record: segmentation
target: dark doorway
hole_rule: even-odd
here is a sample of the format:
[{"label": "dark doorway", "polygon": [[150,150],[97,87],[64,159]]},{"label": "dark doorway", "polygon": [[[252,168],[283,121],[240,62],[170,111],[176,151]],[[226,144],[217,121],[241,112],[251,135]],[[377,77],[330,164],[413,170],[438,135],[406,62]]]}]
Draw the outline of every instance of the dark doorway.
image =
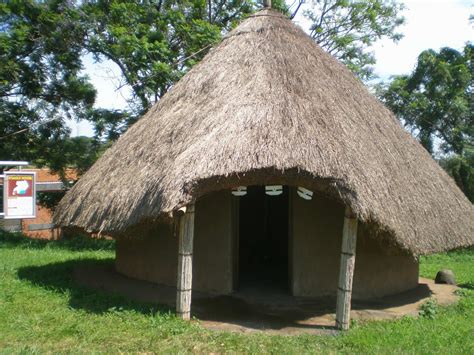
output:
[{"label": "dark doorway", "polygon": [[265,194],[265,186],[248,186],[246,196],[240,197],[239,210],[239,290],[247,287],[270,288],[288,291],[288,252],[289,194],[288,187],[284,185],[282,194],[275,196]]}]

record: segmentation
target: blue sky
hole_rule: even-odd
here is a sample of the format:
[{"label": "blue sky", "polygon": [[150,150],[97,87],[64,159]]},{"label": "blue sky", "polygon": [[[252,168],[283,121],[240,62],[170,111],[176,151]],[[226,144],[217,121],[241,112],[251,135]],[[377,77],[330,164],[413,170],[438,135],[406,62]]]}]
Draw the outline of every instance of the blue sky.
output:
[{"label": "blue sky", "polygon": [[[396,44],[388,40],[382,40],[376,43],[373,48],[377,61],[374,72],[383,80],[387,79],[392,75],[406,74],[413,70],[417,57],[421,51],[431,48],[436,50],[446,46],[461,49],[467,41],[474,41],[474,26],[468,22],[469,14],[474,14],[474,0],[405,0],[406,9],[403,13],[406,19],[406,24],[399,30],[404,34],[404,38]],[[126,108],[126,99],[131,91],[126,87],[116,89],[121,86],[118,67],[109,62],[95,64],[91,57],[85,57],[85,71],[90,77],[98,92],[96,107],[120,109]],[[71,122],[72,135],[93,135],[92,126],[87,122]],[[305,31],[309,25],[300,18],[295,20]]]}]

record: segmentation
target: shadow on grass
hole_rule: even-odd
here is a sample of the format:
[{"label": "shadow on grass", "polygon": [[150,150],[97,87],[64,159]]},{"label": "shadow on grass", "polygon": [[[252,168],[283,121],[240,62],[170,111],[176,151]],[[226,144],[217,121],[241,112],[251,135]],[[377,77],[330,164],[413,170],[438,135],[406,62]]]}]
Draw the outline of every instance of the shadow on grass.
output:
[{"label": "shadow on grass", "polygon": [[38,249],[49,248],[54,248],[75,251],[84,251],[115,250],[115,240],[97,239],[92,238],[82,235],[72,236],[67,238],[63,238],[58,240],[52,240],[32,239],[20,233],[13,233],[0,230],[0,247],[14,247]]},{"label": "shadow on grass", "polygon": [[[76,259],[67,261],[38,266],[31,266],[20,268],[17,273],[19,279],[27,281],[36,286],[44,288],[69,297],[69,306],[74,309],[82,309],[92,313],[100,314],[110,312],[131,310],[145,314],[153,314],[174,313],[174,307],[176,296],[176,288],[128,278],[115,272],[112,259],[99,260],[95,259]],[[218,322],[223,322],[255,329],[280,329],[290,326],[302,329],[333,331],[334,327],[329,325],[299,324],[297,320],[306,318],[308,314],[284,314],[274,315],[257,306],[240,299],[229,296],[218,296],[201,293],[196,291],[193,295],[193,316],[203,321]]]},{"label": "shadow on grass", "polygon": [[[174,313],[174,305],[176,294],[176,288],[128,278],[115,272],[112,259],[99,260],[95,259],[76,259],[42,266],[30,266],[19,269],[18,277],[40,287],[67,295],[70,307],[76,309],[83,309],[89,312],[98,313],[127,310],[131,310],[145,314],[166,313]],[[271,294],[263,304],[249,298],[240,298],[236,295],[216,296],[193,291],[193,316],[204,321],[226,323],[253,329],[271,329],[276,330],[288,327],[318,331],[334,331],[331,318],[327,316],[335,311],[335,298],[299,300],[286,295],[286,304],[280,304],[279,300],[272,306]],[[353,310],[370,309],[377,310],[417,301],[430,295],[429,289],[424,285],[420,285],[416,290],[378,301],[367,303],[353,302]],[[323,317],[313,323],[301,322],[314,317]]]},{"label": "shadow on grass", "polygon": [[69,307],[76,309],[83,309],[92,313],[101,313],[119,310],[131,310],[145,314],[150,314],[172,312],[171,308],[150,303],[139,302],[128,299],[120,295],[84,287],[78,284],[74,279],[74,273],[77,269],[90,267],[92,265],[100,267],[113,267],[113,259],[106,259],[102,260],[92,259],[78,259],[68,261],[53,263],[41,266],[34,266],[19,268],[17,275],[22,280],[26,280],[35,285],[58,293],[67,295],[69,298]]},{"label": "shadow on grass", "polygon": [[467,289],[470,290],[474,290],[474,282],[466,282],[468,283],[464,283],[457,285],[461,288]]}]

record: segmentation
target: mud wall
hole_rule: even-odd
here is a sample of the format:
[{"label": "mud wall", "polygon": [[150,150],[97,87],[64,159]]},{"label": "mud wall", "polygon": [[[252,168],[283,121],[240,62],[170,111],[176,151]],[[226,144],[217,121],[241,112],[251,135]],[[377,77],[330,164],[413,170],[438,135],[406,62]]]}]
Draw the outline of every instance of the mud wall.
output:
[{"label": "mud wall", "polygon": [[[296,296],[316,296],[335,295],[338,281],[344,210],[343,205],[316,194],[311,201],[304,200],[296,194],[296,190],[292,188],[290,201],[292,214],[290,230],[291,256],[289,260],[293,260],[291,271],[292,279],[292,293]],[[353,290],[353,298],[362,299],[382,296],[402,292],[418,286],[418,262],[411,257],[393,250],[388,251],[372,238],[369,238],[368,232],[360,225],[358,233],[356,255],[356,261]]]},{"label": "mud wall", "polygon": [[[289,253],[292,295],[314,297],[336,294],[339,271],[340,253],[344,211],[344,206],[332,200],[316,195],[309,202],[297,196],[295,187],[290,190],[290,242]],[[237,278],[237,266],[233,264],[238,256],[236,246],[238,215],[232,207],[232,196],[227,190],[208,195],[200,199],[196,205],[193,271],[193,289],[224,294],[232,292],[233,286]],[[418,262],[411,257],[393,250],[388,251],[369,235],[361,224],[358,233],[353,293],[354,298],[361,299],[394,294],[416,287],[418,283]],[[134,239],[117,241],[116,269],[121,273],[130,277],[172,286],[176,286],[177,258],[177,237],[173,235],[172,227],[168,225],[159,225],[150,234]]]},{"label": "mud wall", "polygon": [[130,277],[138,279],[172,286],[176,286],[177,259],[178,245],[178,238],[173,235],[172,226],[168,225],[158,225],[154,230],[147,234],[125,239],[117,240],[116,247],[116,254],[115,267],[118,272]]},{"label": "mud wall", "polygon": [[[232,246],[231,195],[227,190],[205,196],[196,203],[195,228],[193,267],[193,290],[206,291],[221,293],[228,293],[232,291]],[[154,230],[137,238],[118,240],[116,252],[116,270],[125,275],[134,278],[172,286],[176,285],[178,237],[173,235],[172,225],[158,225]]]}]

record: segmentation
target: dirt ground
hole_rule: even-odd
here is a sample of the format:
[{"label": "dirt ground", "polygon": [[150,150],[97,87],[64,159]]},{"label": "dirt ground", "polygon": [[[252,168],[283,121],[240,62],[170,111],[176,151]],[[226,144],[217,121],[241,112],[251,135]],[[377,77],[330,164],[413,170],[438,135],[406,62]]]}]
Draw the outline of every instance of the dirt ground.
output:
[{"label": "dirt ground", "polygon": [[[310,298],[294,297],[274,289],[264,290],[250,287],[226,296],[193,292],[192,314],[203,327],[220,331],[250,332],[261,331],[272,334],[329,334],[334,332],[336,298]],[[455,302],[459,299],[455,294],[456,286],[435,284],[432,280],[420,278],[419,285],[416,289],[393,296],[365,301],[353,300],[351,315],[352,319],[360,321],[392,319],[408,315],[416,316],[420,305],[433,296],[441,306]],[[137,301],[166,305],[175,308],[176,288],[128,278],[116,272],[112,265],[89,265],[78,267],[74,270],[74,279],[82,286],[101,290],[113,294],[118,294]]]}]

